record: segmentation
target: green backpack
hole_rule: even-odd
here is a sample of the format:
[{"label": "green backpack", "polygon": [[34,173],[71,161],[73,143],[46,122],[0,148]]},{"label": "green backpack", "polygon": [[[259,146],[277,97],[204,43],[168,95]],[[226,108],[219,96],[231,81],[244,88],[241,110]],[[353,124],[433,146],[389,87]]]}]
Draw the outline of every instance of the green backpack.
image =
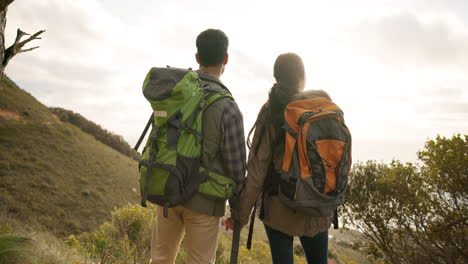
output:
[{"label": "green backpack", "polygon": [[168,68],[152,68],[147,75],[143,84],[143,94],[150,103],[154,111],[147,126],[135,148],[137,149],[151,123],[152,129],[139,162],[141,197],[141,204],[146,208],[146,200],[166,208],[180,205],[189,199],[197,192],[214,199],[228,199],[233,196],[236,185],[233,179],[208,170],[201,165],[203,112],[216,101],[225,98],[233,99],[227,88],[215,78],[198,71],[166,67]]}]

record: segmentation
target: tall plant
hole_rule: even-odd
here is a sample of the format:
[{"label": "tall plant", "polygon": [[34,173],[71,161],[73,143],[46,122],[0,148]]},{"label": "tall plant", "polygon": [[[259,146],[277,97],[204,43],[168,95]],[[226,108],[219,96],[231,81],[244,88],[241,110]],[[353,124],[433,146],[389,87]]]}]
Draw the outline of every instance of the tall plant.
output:
[{"label": "tall plant", "polygon": [[439,136],[434,140],[427,141],[423,150],[417,153],[422,165],[404,164],[398,161],[394,161],[388,165],[371,161],[354,165],[351,175],[346,204],[342,209],[346,224],[356,227],[368,237],[372,244],[369,248],[374,258],[380,258],[387,263],[468,263],[468,136],[455,135],[451,139]]}]

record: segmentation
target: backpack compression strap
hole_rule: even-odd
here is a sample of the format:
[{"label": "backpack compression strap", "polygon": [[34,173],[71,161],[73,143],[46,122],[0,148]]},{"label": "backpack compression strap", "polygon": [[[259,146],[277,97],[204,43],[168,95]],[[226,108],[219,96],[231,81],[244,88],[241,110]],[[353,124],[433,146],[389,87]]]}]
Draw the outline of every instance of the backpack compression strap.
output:
[{"label": "backpack compression strap", "polygon": [[[302,122],[301,117],[306,113],[315,113],[314,118],[327,113],[325,112],[341,111],[341,109],[335,104],[326,98],[322,97],[315,98],[293,101],[286,106],[285,113],[285,127],[287,131],[285,141],[285,155],[283,160],[282,169],[284,171],[289,171],[292,160],[293,152],[298,141],[301,142],[301,138],[305,137],[308,127],[303,127],[304,122]],[[301,177],[303,178],[310,177],[310,171],[307,166],[303,169],[301,165]],[[304,149],[298,144],[298,154],[304,158],[304,153],[307,156]]]},{"label": "backpack compression strap", "polygon": [[151,115],[141,135],[134,148],[135,151],[138,151],[138,149],[144,138],[149,128],[153,123],[154,116],[152,112]]}]

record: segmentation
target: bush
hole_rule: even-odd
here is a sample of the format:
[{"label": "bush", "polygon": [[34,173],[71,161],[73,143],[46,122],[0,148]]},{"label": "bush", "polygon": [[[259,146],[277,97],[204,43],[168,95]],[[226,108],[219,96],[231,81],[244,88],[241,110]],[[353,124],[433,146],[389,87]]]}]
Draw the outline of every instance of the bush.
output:
[{"label": "bush", "polygon": [[[103,223],[96,231],[88,233],[84,233],[78,237],[70,236],[67,241],[68,245],[86,255],[89,260],[99,263],[115,264],[126,263],[148,263],[150,258],[150,248],[152,233],[155,217],[156,207],[150,204],[148,208],[143,208],[138,205],[134,205],[115,210],[112,214],[112,221]],[[239,263],[266,263],[271,262],[271,257],[268,243],[258,240],[253,240],[253,250],[249,251],[245,247],[241,246],[239,250]],[[216,252],[216,264],[228,264],[230,259],[231,251],[232,235],[220,231],[218,245]],[[186,252],[184,248],[184,242],[183,240],[175,261],[176,264],[186,263]],[[305,264],[306,262],[303,256],[295,256],[295,264]]]},{"label": "bush", "polygon": [[[85,254],[90,259],[102,263],[116,264],[125,263],[148,263],[150,259],[150,249],[152,234],[152,230],[154,225],[156,206],[149,204],[148,208],[144,208],[138,205],[134,205],[115,210],[112,214],[112,222],[106,222],[99,227],[96,231],[83,234],[77,237],[72,235],[68,238],[67,243]],[[229,263],[231,241],[221,232],[219,239],[218,247],[216,253],[216,263],[221,263],[225,264]],[[183,240],[175,261],[176,264],[181,264],[186,262],[186,253],[184,247],[184,242]]]},{"label": "bush", "polygon": [[468,136],[455,135],[450,139],[439,137],[426,143],[424,150],[417,154],[423,165],[416,165],[409,163],[403,164],[398,161],[394,161],[388,165],[370,161],[364,164],[359,163],[353,167],[347,192],[347,203],[342,209],[342,213],[345,217],[345,222],[357,228],[372,241],[368,246],[369,253],[376,259],[381,259],[387,263],[468,263],[468,255],[466,251],[468,227],[468,190],[466,186],[468,179]]},{"label": "bush", "polygon": [[112,222],[106,222],[99,227],[95,232],[81,234],[77,239],[73,236],[69,237],[68,243],[80,248],[90,258],[105,263],[148,263],[150,258],[150,243],[154,218],[155,206],[149,205],[147,209],[138,205],[134,205],[115,210],[112,214]]}]

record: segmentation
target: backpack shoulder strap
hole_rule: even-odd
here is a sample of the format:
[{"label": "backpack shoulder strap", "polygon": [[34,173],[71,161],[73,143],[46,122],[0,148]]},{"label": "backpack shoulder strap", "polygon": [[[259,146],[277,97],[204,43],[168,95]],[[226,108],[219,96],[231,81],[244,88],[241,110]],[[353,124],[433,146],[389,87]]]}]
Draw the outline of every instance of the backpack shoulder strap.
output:
[{"label": "backpack shoulder strap", "polygon": [[205,94],[205,110],[214,103],[219,100],[225,99],[234,100],[234,99],[229,90],[220,80],[215,77],[205,73],[198,71],[200,81],[200,85],[203,90]]},{"label": "backpack shoulder strap", "polygon": [[197,71],[200,81],[201,86],[204,90],[211,91],[222,94],[228,94],[232,96],[230,90],[217,78],[209,74],[205,73],[201,71]]}]

